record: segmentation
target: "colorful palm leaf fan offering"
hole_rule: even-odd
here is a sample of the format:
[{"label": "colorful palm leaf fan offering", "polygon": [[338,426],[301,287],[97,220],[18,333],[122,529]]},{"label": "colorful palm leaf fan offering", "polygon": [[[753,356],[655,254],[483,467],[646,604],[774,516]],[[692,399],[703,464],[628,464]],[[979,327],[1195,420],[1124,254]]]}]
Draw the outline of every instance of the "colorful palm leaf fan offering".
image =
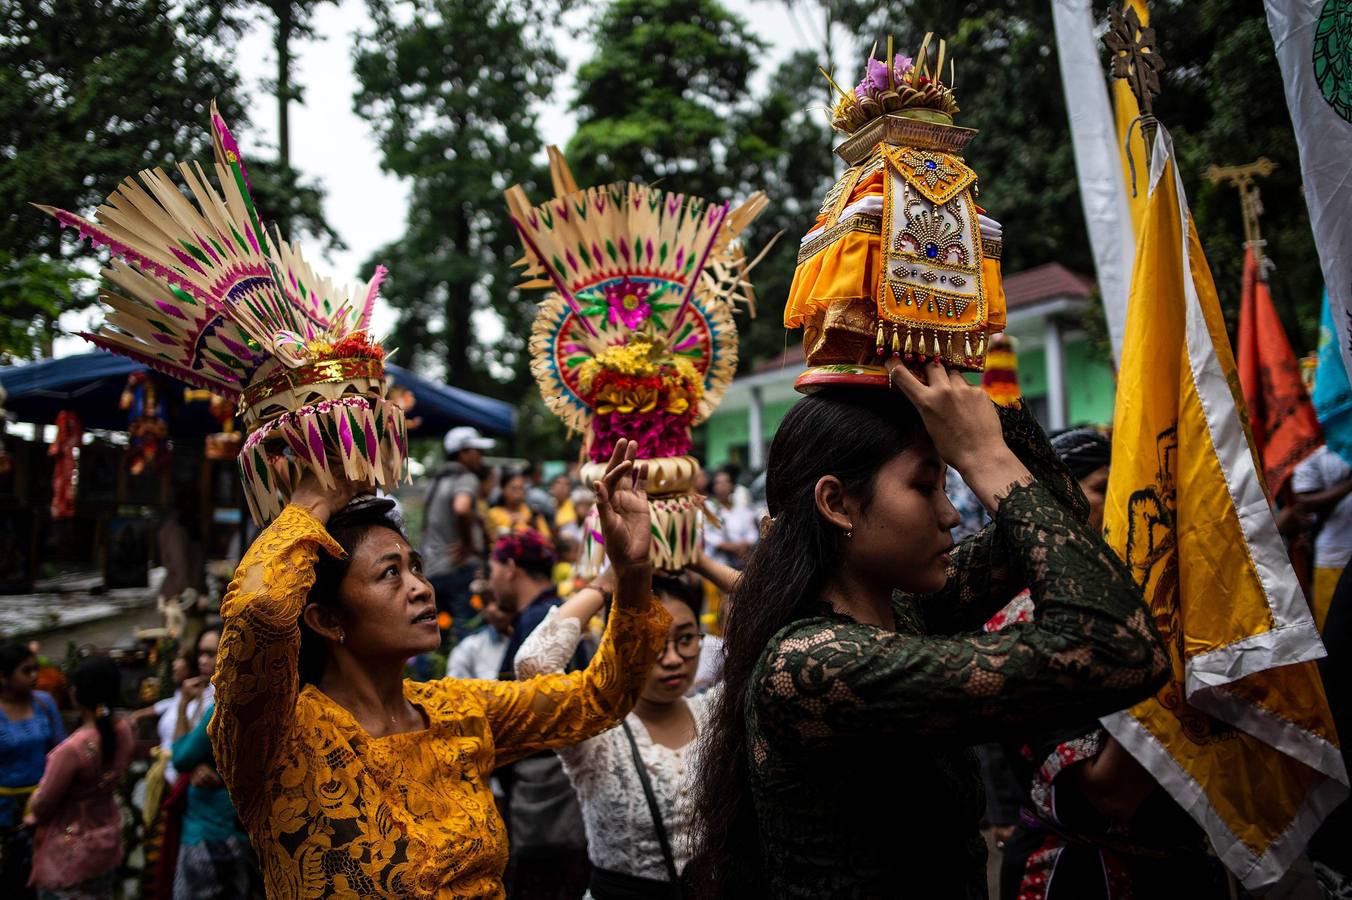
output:
[{"label": "colorful palm leaf fan offering", "polygon": [[[754,303],[748,274],[755,261],[748,260],[737,237],[764,208],[767,199],[759,192],[736,208],[624,181],[580,190],[557,148],[549,148],[555,198],[533,206],[519,185],[505,193],[510,212],[524,247],[525,287],[551,289],[535,320],[530,341],[532,369],[547,405],[571,430],[583,434],[584,483],[598,478],[620,437],[637,441],[639,458],[650,463],[647,486],[654,515],[654,566],[677,569],[694,560],[699,548],[702,498],[692,492],[699,465],[691,455],[691,428],[709,416],[732,379],[737,364],[737,335],[732,313],[735,303]],[[588,527],[588,550],[595,554],[596,530]]]},{"label": "colorful palm leaf fan offering", "polygon": [[960,155],[976,131],[953,125],[958,106],[952,89],[954,68],[943,43],[927,36],[914,59],[888,50],[888,61],[869,59],[864,79],[851,91],[840,89],[832,127],[848,137],[835,151],[850,166],[825,197],[815,226],[803,238],[783,321],[787,328],[803,328],[808,370],[797,382],[803,392],[834,383],[886,386],[885,359],[898,356],[917,366],[935,359],[952,368],[977,371],[983,368],[988,335],[1004,328],[1005,308],[1000,268],[1001,228],[977,203],[978,179]]},{"label": "colorful palm leaf fan offering", "polygon": [[295,247],[265,228],[252,201],[246,168],[233,137],[212,104],[211,121],[218,191],[198,163],[177,166],[191,200],[159,169],[142,171],[138,178],[127,178],[90,219],[49,207],[39,207],[113,254],[104,274],[102,298],[111,310],[104,325],[85,339],[241,406],[246,432],[239,460],[252,517],[261,525],[279,514],[306,467],[316,472],[324,486],[332,486],[337,472],[355,481],[392,487],[406,475],[406,438],[402,410],[384,397],[384,350],[366,334],[383,268],[362,288],[344,291],[314,272]]}]

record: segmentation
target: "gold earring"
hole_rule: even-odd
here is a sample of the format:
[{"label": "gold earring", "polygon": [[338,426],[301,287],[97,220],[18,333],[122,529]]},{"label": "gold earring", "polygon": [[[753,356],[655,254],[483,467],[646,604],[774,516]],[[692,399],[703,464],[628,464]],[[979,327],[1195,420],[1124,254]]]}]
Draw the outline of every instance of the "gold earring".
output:
[{"label": "gold earring", "polygon": [[345,631],[340,628],[340,644],[345,644]]},{"label": "gold earring", "polygon": [[847,540],[852,538],[852,524],[845,533]]}]

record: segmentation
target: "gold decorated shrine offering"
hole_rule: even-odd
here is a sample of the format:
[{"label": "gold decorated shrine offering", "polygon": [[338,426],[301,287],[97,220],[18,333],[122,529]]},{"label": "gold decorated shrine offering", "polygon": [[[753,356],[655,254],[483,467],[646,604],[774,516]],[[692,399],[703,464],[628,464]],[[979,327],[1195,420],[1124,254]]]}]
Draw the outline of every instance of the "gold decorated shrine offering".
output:
[{"label": "gold decorated shrine offering", "polygon": [[944,82],[945,43],[927,36],[915,59],[888,51],[889,62],[869,59],[864,79],[851,91],[840,90],[832,127],[847,137],[835,150],[849,167],[824,198],[815,226],[801,240],[796,269],[783,317],[786,328],[801,328],[809,370],[797,380],[798,390],[808,391],[831,384],[886,385],[885,360],[895,356],[915,365],[937,360],[952,368],[979,372],[984,366],[989,336],[1004,329],[1005,306],[1000,267],[1002,228],[978,205],[978,177],[961,155],[976,131],[953,124],[958,108],[952,88],[952,62]]}]

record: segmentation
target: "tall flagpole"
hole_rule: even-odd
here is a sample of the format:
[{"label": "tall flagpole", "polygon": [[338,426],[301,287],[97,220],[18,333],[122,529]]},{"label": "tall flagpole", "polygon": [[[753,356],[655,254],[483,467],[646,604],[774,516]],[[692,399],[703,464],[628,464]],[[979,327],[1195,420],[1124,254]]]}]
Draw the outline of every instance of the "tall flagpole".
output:
[{"label": "tall flagpole", "polygon": [[1114,78],[1125,80],[1138,102],[1140,113],[1138,120],[1143,131],[1148,172],[1158,123],[1153,111],[1153,97],[1160,92],[1159,74],[1164,70],[1164,62],[1155,48],[1155,28],[1142,25],[1135,9],[1127,2],[1122,7],[1109,9],[1109,28],[1102,40],[1111,53],[1111,73]]},{"label": "tall flagpole", "polygon": [[1266,157],[1261,157],[1252,163],[1233,166],[1210,166],[1203,174],[1213,184],[1226,183],[1237,189],[1240,194],[1242,215],[1245,235],[1245,246],[1252,250],[1262,275],[1271,264],[1264,254],[1259,220],[1263,211],[1259,190],[1254,178],[1269,176],[1276,168],[1276,164]]}]

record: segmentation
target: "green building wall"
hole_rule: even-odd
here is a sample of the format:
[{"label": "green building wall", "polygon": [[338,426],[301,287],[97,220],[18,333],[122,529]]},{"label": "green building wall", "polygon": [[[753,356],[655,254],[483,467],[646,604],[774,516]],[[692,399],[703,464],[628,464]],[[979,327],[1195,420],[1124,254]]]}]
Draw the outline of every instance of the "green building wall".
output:
[{"label": "green building wall", "polygon": [[[1067,397],[1067,422],[1070,426],[1085,424],[1101,425],[1112,421],[1116,385],[1112,369],[1107,362],[1095,356],[1091,344],[1085,338],[1071,338],[1064,343],[1065,388]],[[1019,375],[1021,387],[1026,400],[1046,402],[1047,390],[1044,348],[1038,347],[1018,354]]]},{"label": "green building wall", "polygon": [[[1096,356],[1088,340],[1082,337],[1070,337],[1063,344],[1067,401],[1067,423],[1071,425],[1090,424],[1101,425],[1112,422],[1116,380],[1108,362]],[[718,410],[695,432],[697,447],[702,440],[704,464],[709,470],[731,461],[746,466],[749,441],[749,417],[744,407],[734,410]],[[1018,354],[1020,384],[1024,395],[1037,411],[1044,411],[1046,402],[1045,351],[1038,347]],[[766,402],[763,413],[764,438],[767,449],[780,421],[796,400]],[[786,377],[793,378],[797,373],[789,373]]]},{"label": "green building wall", "polygon": [[[705,444],[704,462],[707,469],[712,469],[730,462],[745,466],[747,462],[747,449],[749,445],[749,417],[744,409],[721,414],[717,410],[697,432],[697,439],[702,429]],[[764,435],[767,449],[779,423],[796,401],[766,402],[763,413]]]}]

